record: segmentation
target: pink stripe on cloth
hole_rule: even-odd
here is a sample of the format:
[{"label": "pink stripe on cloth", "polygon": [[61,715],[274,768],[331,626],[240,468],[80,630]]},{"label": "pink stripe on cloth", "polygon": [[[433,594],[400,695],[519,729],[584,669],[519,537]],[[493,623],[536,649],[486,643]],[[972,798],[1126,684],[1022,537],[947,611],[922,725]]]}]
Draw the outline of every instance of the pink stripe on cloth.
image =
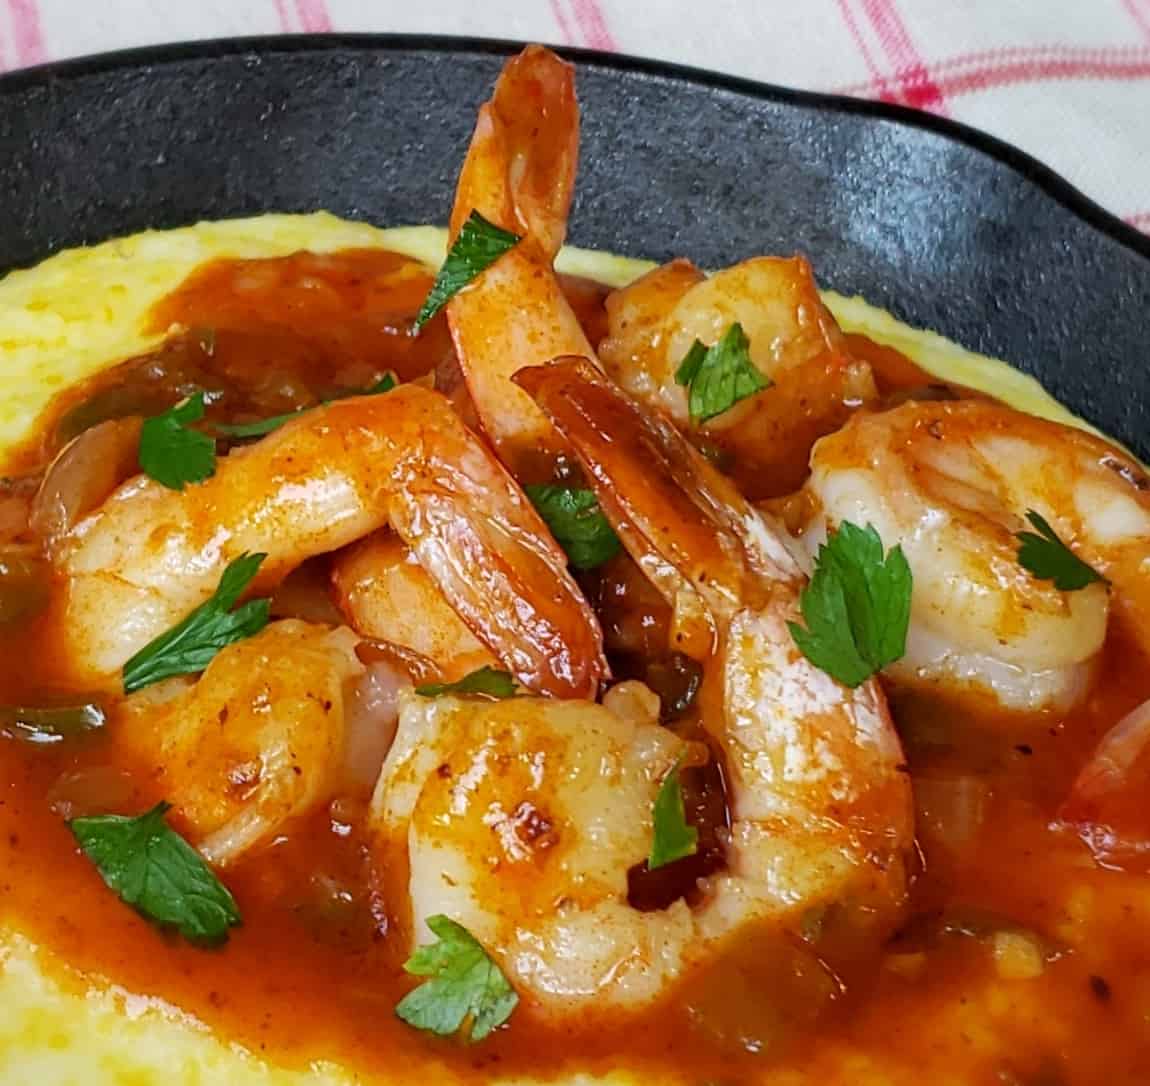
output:
[{"label": "pink stripe on cloth", "polygon": [[582,31],[586,44],[593,48],[612,51],[617,47],[608,28],[604,13],[597,0],[573,0],[573,9],[576,20]]},{"label": "pink stripe on cloth", "polygon": [[279,24],[281,31],[288,33],[295,31],[295,26],[293,20],[293,13],[288,6],[288,0],[273,0]]},{"label": "pink stripe on cloth", "polygon": [[36,0],[8,0],[16,66],[26,66],[41,63],[48,58],[41,29],[39,8]]},{"label": "pink stripe on cloth", "polygon": [[575,44],[575,37],[571,25],[568,20],[564,9],[562,0],[550,0],[550,4],[551,10],[559,27],[560,33],[563,39],[563,44]]},{"label": "pink stripe on cloth", "polygon": [[837,0],[838,7],[851,36],[872,76],[871,83],[866,86],[874,88],[877,97],[882,101],[894,102],[898,99],[890,92],[887,82],[877,65],[855,19],[848,0]]},{"label": "pink stripe on cloth", "polygon": [[1145,38],[1150,42],[1150,7],[1143,6],[1147,0],[1123,0],[1123,4],[1141,30]]},{"label": "pink stripe on cloth", "polygon": [[1130,225],[1144,232],[1150,233],[1150,210],[1137,213],[1125,217],[1125,221]]},{"label": "pink stripe on cloth", "polygon": [[[975,52],[947,58],[932,65],[933,80],[947,96],[984,89],[997,84],[991,73],[1003,72],[1007,83],[1016,83],[1026,78],[1024,73],[1033,72],[1036,79],[1061,78],[1099,78],[1108,79],[1141,78],[1150,59],[1150,48],[1142,46],[1091,48],[1046,46],[1042,47],[1013,47]],[[884,79],[878,77],[868,82],[841,86],[834,92],[848,95],[881,97],[886,85]]]},{"label": "pink stripe on cloth", "polygon": [[902,101],[907,105],[940,113],[946,113],[944,94],[931,78],[928,70],[917,50],[898,11],[895,0],[863,0],[863,8],[871,22],[888,57],[895,66]]},{"label": "pink stripe on cloth", "polygon": [[298,15],[301,28],[304,32],[319,33],[332,31],[332,22],[326,6],[325,0],[295,0],[295,7]]}]

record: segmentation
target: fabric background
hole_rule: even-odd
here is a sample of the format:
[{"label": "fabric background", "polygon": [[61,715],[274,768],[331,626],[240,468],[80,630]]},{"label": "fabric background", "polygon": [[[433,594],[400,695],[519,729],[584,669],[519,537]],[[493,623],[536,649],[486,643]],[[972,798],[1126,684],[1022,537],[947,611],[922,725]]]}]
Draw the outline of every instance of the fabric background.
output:
[{"label": "fabric background", "polygon": [[839,92],[906,104],[967,122],[1014,143],[1052,166],[1088,195],[1143,231],[1150,229],[1150,0],[799,0],[459,0],[98,0],[0,0],[0,71],[111,49],[163,42],[236,35],[338,31],[426,32],[537,40],[654,57],[808,89]]}]

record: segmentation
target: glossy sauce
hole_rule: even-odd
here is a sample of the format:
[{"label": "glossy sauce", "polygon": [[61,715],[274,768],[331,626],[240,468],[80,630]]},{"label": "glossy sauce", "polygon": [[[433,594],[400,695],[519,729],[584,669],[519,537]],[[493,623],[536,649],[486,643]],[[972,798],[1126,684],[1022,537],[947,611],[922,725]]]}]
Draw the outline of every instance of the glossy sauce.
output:
[{"label": "glossy sauce", "polygon": [[[1148,669],[1117,629],[1093,695],[1072,717],[1005,718],[975,700],[952,703],[919,693],[898,696],[893,704],[916,790],[922,863],[903,928],[885,947],[860,946],[830,923],[808,943],[767,932],[744,932],[728,951],[646,1013],[619,1021],[546,1025],[524,1001],[507,1027],[477,1047],[426,1036],[396,1020],[393,1006],[413,984],[399,969],[407,947],[394,930],[403,873],[374,870],[361,829],[364,796],[345,796],[225,873],[245,920],[222,949],[202,950],[159,932],[109,893],[63,823],[64,816],[110,809],[133,814],[158,800],[147,767],[129,764],[115,744],[114,725],[88,738],[43,747],[0,737],[0,908],[3,917],[74,968],[168,1000],[278,1064],[302,1065],[320,1056],[383,1075],[400,1065],[413,1077],[439,1082],[450,1067],[466,1081],[529,1073],[544,1077],[633,1067],[640,1081],[743,1083],[779,1065],[804,1069],[816,1082],[846,1045],[880,1068],[1020,1086],[1146,1081],[1150,1076],[1150,888],[1142,878],[1096,869],[1078,840],[1047,828],[1076,772],[1104,731],[1150,693]],[[427,276],[399,256],[368,251],[209,265],[157,309],[155,327],[176,328],[164,349],[103,375],[57,403],[42,432],[12,462],[27,471],[77,428],[107,416],[164,409],[191,387],[215,389],[211,417],[238,421],[301,408],[395,372],[404,380],[452,370],[450,347],[442,316],[418,340],[407,331],[429,284]],[[690,700],[697,668],[665,652],[666,609],[623,556],[582,580],[603,621],[616,675],[642,677],[663,695],[668,726],[701,736]],[[634,904],[655,909],[722,864],[722,779],[715,766],[686,780],[687,807],[702,831],[703,855],[652,880],[633,872]],[[61,693],[52,667],[52,610],[0,626],[0,702],[36,704]],[[1008,1006],[989,1051],[959,1025],[967,995],[980,1010],[995,975],[994,944],[1001,934],[1022,934],[1045,954],[1040,977],[1000,981]],[[851,348],[875,358],[883,394],[938,385],[895,353],[854,341]],[[567,284],[594,343],[601,333],[603,290],[584,282]],[[1009,1013],[1009,992],[1040,992],[1043,1014]]]}]

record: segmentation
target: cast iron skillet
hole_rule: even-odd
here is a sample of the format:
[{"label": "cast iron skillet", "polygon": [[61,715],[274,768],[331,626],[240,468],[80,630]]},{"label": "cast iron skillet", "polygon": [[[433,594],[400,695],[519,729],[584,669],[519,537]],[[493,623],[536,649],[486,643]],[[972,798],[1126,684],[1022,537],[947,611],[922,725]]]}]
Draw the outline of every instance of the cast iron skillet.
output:
[{"label": "cast iron skillet", "polygon": [[[661,64],[574,50],[584,122],[580,177],[570,240],[659,260],[682,254],[710,267],[755,254],[804,252],[826,286],[864,296],[913,324],[935,329],[970,347],[1008,360],[1039,377],[1056,396],[1143,455],[1150,456],[1150,242],[1093,204],[1038,162],[991,137],[953,123],[895,107],[791,91]],[[31,264],[58,249],[144,229],[261,212],[324,209],[381,224],[444,222],[474,116],[512,44],[426,37],[330,36],[236,40],[139,50],[44,67],[0,78],[0,270]]]}]

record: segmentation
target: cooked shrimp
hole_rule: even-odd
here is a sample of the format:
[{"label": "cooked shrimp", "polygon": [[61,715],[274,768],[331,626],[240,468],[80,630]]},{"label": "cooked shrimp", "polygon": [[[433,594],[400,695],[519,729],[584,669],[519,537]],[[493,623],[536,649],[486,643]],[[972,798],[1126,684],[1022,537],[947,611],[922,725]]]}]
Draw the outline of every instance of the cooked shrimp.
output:
[{"label": "cooked shrimp", "polygon": [[501,667],[497,658],[480,642],[453,609],[412,552],[399,537],[389,532],[378,532],[343,552],[334,562],[332,576],[336,602],[350,626],[364,636],[396,645],[431,662],[440,681],[454,681],[484,666]]},{"label": "cooked shrimp", "polygon": [[[1099,438],[986,401],[907,404],[885,413],[856,415],[842,430],[815,445],[808,489],[818,513],[806,539],[813,549],[828,528],[845,520],[875,526],[887,547],[900,543],[915,577],[906,656],[887,670],[893,678],[972,687],[991,692],[1003,706],[1016,709],[1065,707],[1085,691],[1104,641],[1111,601],[1130,618],[1141,645],[1150,650],[1150,485],[1137,463]],[[1019,564],[1016,531],[1030,528],[1024,518],[1029,509],[1042,515],[1071,549],[1112,582],[1112,593],[1100,582],[1076,591],[1060,591],[1052,581],[1037,579]]]},{"label": "cooked shrimp", "polygon": [[473,211],[524,239],[448,303],[447,315],[458,357],[483,427],[502,458],[517,473],[531,474],[537,458],[561,451],[562,443],[544,415],[510,379],[516,369],[568,353],[591,354],[591,348],[552,268],[553,261],[563,242],[572,198],[578,150],[579,122],[572,66],[540,46],[530,46],[506,64],[490,101],[482,106],[458,184],[451,224],[453,238]]},{"label": "cooked shrimp", "polygon": [[[653,271],[607,298],[608,334],[598,347],[601,364],[620,386],[646,406],[663,411],[680,428],[726,454],[732,476],[751,497],[775,496],[797,488],[806,474],[808,453],[815,439],[841,426],[854,408],[877,397],[870,366],[851,357],[837,324],[821,301],[809,264],[802,258],[761,257],[742,262],[706,277],[688,261],[678,260]],[[751,361],[773,385],[696,428],[689,417],[687,390],[676,382],[675,373],[696,339],[708,347],[716,343],[733,323],[739,323],[748,337]]]},{"label": "cooked shrimp", "polygon": [[387,524],[404,540],[460,617],[528,688],[560,696],[593,695],[605,670],[598,624],[566,569],[566,559],[530,503],[484,444],[464,426],[444,396],[407,384],[385,395],[345,400],[305,413],[254,445],[221,458],[213,478],[178,493],[142,476],[128,482],[67,534],[55,557],[67,580],[65,633],[71,654],[91,676],[111,675],[135,652],[211,595],[226,564],[244,551],[268,553],[259,584],[274,583],[306,558],[344,546]]},{"label": "cooked shrimp", "polygon": [[119,743],[147,767],[161,795],[171,802],[200,852],[212,862],[223,866],[275,834],[284,822],[330,799],[340,769],[345,740],[344,684],[364,671],[354,655],[355,636],[347,629],[329,630],[290,619],[269,625],[260,634],[221,650],[198,681],[172,679],[127,698],[121,705],[114,734]]},{"label": "cooked shrimp", "polygon": [[790,927],[832,905],[885,931],[899,913],[905,893],[905,857],[912,844],[911,799],[900,748],[877,682],[847,690],[805,661],[785,629],[803,580],[798,565],[764,520],[665,422],[649,419],[589,364],[580,360],[535,368],[517,376],[571,442],[624,544],[664,591],[697,592],[717,633],[717,647],[707,663],[701,716],[725,758],[731,819],[726,871],[703,880],[698,904],[678,901],[663,911],[641,912],[627,904],[627,871],[646,857],[651,842],[652,806],[661,783],[681,754],[698,752],[657,724],[657,698],[612,690],[602,705],[527,698],[495,703],[407,698],[401,704],[399,734],[385,764],[373,806],[385,849],[407,850],[414,938],[422,941],[425,917],[443,911],[471,930],[498,959],[517,989],[551,1014],[647,1005],[690,968],[716,955],[729,938],[752,922]]}]

